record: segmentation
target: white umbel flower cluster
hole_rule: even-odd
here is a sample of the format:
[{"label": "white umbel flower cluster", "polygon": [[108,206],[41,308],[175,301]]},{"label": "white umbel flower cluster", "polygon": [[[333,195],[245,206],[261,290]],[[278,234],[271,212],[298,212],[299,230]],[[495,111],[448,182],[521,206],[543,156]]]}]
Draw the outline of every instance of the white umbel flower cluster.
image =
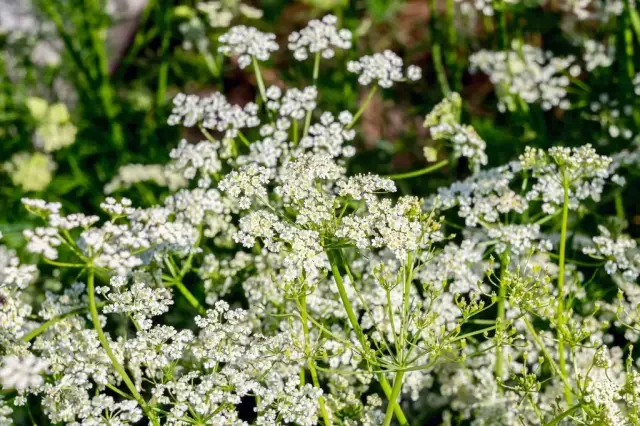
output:
[{"label": "white umbel flower cluster", "polygon": [[243,69],[250,65],[253,59],[261,61],[267,61],[272,52],[278,51],[279,47],[275,40],[275,34],[261,32],[255,28],[240,25],[231,28],[228,32],[220,36],[218,40],[220,44],[218,51],[226,55],[238,57],[238,66]]},{"label": "white umbel flower cluster", "polygon": [[165,165],[159,164],[128,164],[120,167],[116,175],[110,182],[105,185],[104,190],[105,194],[111,194],[117,191],[126,190],[139,183],[149,182],[162,187],[166,187],[170,190],[173,191],[186,186],[187,182],[184,177],[180,174],[168,169]]},{"label": "white umbel flower cluster", "polygon": [[520,156],[521,164],[524,169],[530,169],[537,180],[527,194],[527,200],[541,199],[543,203],[542,209],[550,215],[563,203],[564,192],[563,181],[567,182],[569,193],[569,209],[577,209],[579,202],[588,198],[598,201],[603,190],[605,184],[610,175],[609,166],[612,160],[608,157],[599,155],[591,145],[589,144],[576,148],[560,147],[552,147],[548,151],[527,147],[524,154]]},{"label": "white umbel flower cluster", "polygon": [[334,15],[326,15],[320,20],[311,20],[306,27],[298,32],[291,33],[288,40],[288,46],[289,50],[293,51],[295,59],[302,61],[306,60],[310,55],[320,53],[323,58],[328,59],[332,58],[335,54],[335,49],[350,49],[352,35],[350,31],[346,29],[337,29],[336,25],[338,21]]},{"label": "white umbel flower cluster", "polygon": [[585,63],[585,67],[588,72],[590,72],[599,67],[607,68],[611,66],[615,58],[615,46],[613,45],[605,46],[604,44],[592,39],[585,40],[584,46],[585,50],[583,58]]},{"label": "white umbel flower cluster", "polygon": [[554,107],[567,109],[571,106],[567,89],[572,82],[566,73],[576,76],[580,70],[576,63],[576,58],[571,56],[563,57],[555,57],[552,53],[530,45],[519,46],[514,40],[511,51],[494,51],[482,50],[471,55],[469,59],[472,72],[484,72],[497,88],[500,99],[499,108],[503,111],[514,109],[517,101],[514,97],[520,97],[525,103],[540,103],[543,109],[548,110]]},{"label": "white umbel flower cluster", "polygon": [[280,116],[285,117],[290,117],[293,119],[300,120],[304,118],[306,113],[315,109],[317,105],[317,99],[318,93],[317,88],[312,86],[301,89],[293,88],[286,90],[284,97],[280,88],[276,86],[271,86],[266,91],[266,95],[268,100],[267,107],[270,110],[279,112]]},{"label": "white umbel flower cluster", "polygon": [[370,56],[364,56],[356,61],[351,61],[347,63],[347,71],[358,74],[358,82],[365,87],[373,83],[385,88],[391,88],[394,83],[408,80],[417,81],[423,76],[419,67],[413,65],[409,66],[405,73],[403,70],[403,60],[396,54],[390,50],[386,50],[382,53],[376,53]]},{"label": "white umbel flower cluster", "polygon": [[488,160],[487,156],[485,152],[486,146],[486,142],[480,137],[472,126],[460,124],[461,105],[462,100],[459,94],[452,93],[435,106],[431,112],[425,118],[424,126],[429,128],[432,137],[435,141],[442,140],[449,142],[453,148],[453,158],[467,157],[471,168],[476,173],[482,166],[487,164]]},{"label": "white umbel flower cluster", "polygon": [[194,95],[187,95],[180,93],[173,100],[173,108],[167,123],[172,126],[180,124],[186,127],[200,126],[223,133],[225,138],[235,138],[239,130],[258,126],[260,122],[257,116],[258,106],[253,103],[248,103],[243,107],[229,104],[225,96],[219,92],[204,98]]},{"label": "white umbel flower cluster", "polygon": [[14,389],[22,391],[32,388],[38,388],[45,382],[42,374],[48,367],[48,361],[38,358],[32,354],[28,354],[26,357],[22,358],[13,355],[4,357],[0,369],[0,379],[3,389]]},{"label": "white umbel flower cluster", "polygon": [[604,227],[600,225],[599,229],[602,235],[593,237],[594,247],[584,247],[582,252],[594,258],[606,260],[605,269],[608,274],[621,274],[624,279],[629,282],[635,282],[640,275],[640,251],[638,251],[636,241],[626,235],[620,236],[614,239],[609,231]]}]

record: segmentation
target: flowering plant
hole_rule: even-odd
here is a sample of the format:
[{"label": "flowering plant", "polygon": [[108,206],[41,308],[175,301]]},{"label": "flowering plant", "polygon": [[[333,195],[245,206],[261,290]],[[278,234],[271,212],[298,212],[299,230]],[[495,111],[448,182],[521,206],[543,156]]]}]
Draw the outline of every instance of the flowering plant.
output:
[{"label": "flowering plant", "polygon": [[[433,58],[444,97],[423,119],[430,143],[422,148],[427,167],[395,175],[354,170],[363,122],[377,94],[401,85],[407,91],[424,77],[422,69],[389,50],[344,61],[355,37],[329,14],[288,35],[287,46],[294,59],[313,68],[306,87],[266,84],[265,65],[280,48],[276,35],[245,25],[226,27],[241,10],[219,1],[198,8],[212,20],[218,52],[210,52],[209,38],[195,43],[214,75],[219,75],[223,55],[254,74],[257,99],[241,105],[220,91],[209,95],[177,93],[165,114],[168,126],[196,130],[202,139],[194,143],[184,138],[169,153],[166,164],[126,164],[106,185],[98,213],[77,212],[60,202],[24,196],[21,205],[40,223],[23,231],[24,253],[0,245],[0,424],[10,424],[36,404],[42,424],[99,425],[389,425],[393,424],[550,425],[640,425],[640,372],[634,345],[640,335],[640,250],[627,228],[624,191],[637,174],[640,152],[637,142],[607,156],[592,144],[525,148],[507,164],[490,164],[489,141],[464,111],[466,100],[451,90],[439,56]],[[478,51],[469,58],[471,73],[484,72],[496,88],[498,111],[517,114],[579,108],[572,91],[583,61],[573,56],[559,57],[516,40],[499,51]],[[37,127],[35,143],[47,153],[72,144],[76,133],[65,107],[32,99],[30,112],[43,121]],[[356,110],[328,108],[319,82],[325,60],[353,75],[364,93]],[[406,182],[457,168],[465,176],[417,197]],[[147,180],[168,188],[167,196],[146,205],[117,194]],[[16,170],[24,159],[12,158],[6,167],[17,185],[35,184]],[[607,65],[590,41],[586,70]],[[483,15],[494,15],[492,6],[475,5]],[[189,25],[204,25],[193,10]],[[602,218],[611,204],[617,217]]]}]

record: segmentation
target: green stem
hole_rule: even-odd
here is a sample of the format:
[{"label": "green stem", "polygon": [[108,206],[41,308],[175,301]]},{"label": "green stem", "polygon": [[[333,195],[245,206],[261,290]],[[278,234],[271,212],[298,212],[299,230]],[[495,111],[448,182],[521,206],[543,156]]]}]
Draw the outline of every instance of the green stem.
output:
[{"label": "green stem", "polygon": [[294,146],[297,146],[298,144],[298,121],[297,119],[293,119],[292,130]]},{"label": "green stem", "polygon": [[251,56],[252,61],[254,68],[256,79],[261,97],[264,103],[266,108],[267,101],[266,92],[263,79],[257,59],[253,56]]},{"label": "green stem", "polygon": [[393,388],[390,396],[389,401],[385,415],[383,426],[389,426],[393,417],[393,414],[396,407],[400,407],[397,400],[402,388],[402,383],[404,375],[404,371],[399,371],[395,374]]},{"label": "green stem", "polygon": [[458,63],[456,56],[456,52],[458,45],[455,24],[454,25],[455,4],[455,0],[446,0],[446,10],[447,32],[447,65],[451,71],[453,78],[453,89],[456,90],[457,83],[459,83],[458,78],[462,74],[458,72],[457,73]]},{"label": "green stem", "polygon": [[415,171],[404,173],[390,175],[384,176],[393,180],[399,180],[411,178],[421,176],[438,170],[444,167],[449,164],[449,160],[444,160],[425,168]]},{"label": "green stem", "polygon": [[[320,52],[316,52],[314,60],[313,77],[313,84],[315,87],[319,74]],[[308,110],[305,117],[303,132],[303,136],[306,136],[308,134],[308,130],[310,126],[311,120],[312,110]],[[297,139],[297,133],[296,136]],[[297,146],[297,140],[296,143]]]},{"label": "green stem", "polygon": [[159,70],[157,91],[156,96],[156,106],[163,106],[166,102],[166,92],[169,66],[168,55],[169,45],[171,34],[171,27],[170,23],[172,10],[171,5],[171,0],[162,0],[162,6],[158,9],[160,13],[164,12],[160,20],[160,31],[162,35],[161,47],[160,50],[161,62]]},{"label": "green stem", "polygon": [[619,190],[615,192],[614,199],[615,204],[616,216],[620,219],[626,219],[626,215],[623,201],[622,192],[623,191]]},{"label": "green stem", "polygon": [[119,389],[116,387],[108,383],[106,383],[105,386],[114,392],[126,399],[132,399],[132,397]]},{"label": "green stem", "polygon": [[377,84],[372,87],[367,96],[364,102],[358,111],[357,111],[352,120],[346,128],[349,129],[353,127],[359,118],[366,109],[373,97],[378,87]]},{"label": "green stem", "polygon": [[556,217],[557,215],[561,213],[561,210],[560,209],[555,212],[549,215],[543,217],[535,222],[534,223],[538,225],[542,225]]},{"label": "green stem", "polygon": [[442,92],[446,98],[451,92],[450,88],[444,68],[442,61],[442,54],[441,47],[439,43],[434,43],[432,47],[432,57],[438,81]]},{"label": "green stem", "polygon": [[[564,324],[564,290],[565,268],[566,245],[568,222],[569,200],[569,182],[567,174],[563,170],[562,174],[563,196],[562,217],[558,264],[559,268],[558,277],[558,300],[556,314],[556,325],[558,344],[560,371],[563,377],[567,378],[566,368],[566,364],[564,346],[564,341],[562,335],[562,331]],[[565,384],[564,392],[568,404],[572,405],[572,397],[570,388]]]},{"label": "green stem", "polygon": [[54,266],[62,267],[67,268],[83,268],[87,265],[76,263],[72,263],[60,262],[45,258],[43,258],[43,261],[48,264]]},{"label": "green stem", "polygon": [[[301,318],[304,336],[305,346],[305,354],[308,360],[308,365],[311,375],[314,387],[320,389],[320,386],[316,369],[315,362],[311,354],[310,340],[309,336],[308,317],[307,310],[306,295],[304,294],[300,297],[299,301],[301,313]],[[325,426],[329,426],[332,425],[331,418],[325,406],[325,398],[321,394],[318,400],[320,410]],[[304,373],[302,372],[302,378]]]},{"label": "green stem", "polygon": [[[407,256],[407,261],[404,270],[403,297],[403,313],[400,336],[401,342],[400,347],[401,351],[400,355],[402,362],[406,362],[404,350],[407,346],[409,323],[409,313],[410,291],[413,278],[413,254],[410,252]],[[395,386],[395,379],[394,381],[394,388]]]},{"label": "green stem", "polygon": [[[347,295],[342,276],[338,267],[339,260],[341,257],[341,252],[339,248],[335,254],[332,250],[328,250],[327,254],[342,303],[344,307],[351,325],[359,340],[365,354],[368,351],[365,338],[357,319],[356,315],[350,302]],[[391,398],[392,389],[384,373],[376,373],[377,378],[387,398]],[[404,426],[409,424],[400,406],[395,403],[394,411],[397,418],[401,425]]]},{"label": "green stem", "polygon": [[498,44],[500,50],[505,50],[509,48],[508,39],[506,17],[506,6],[504,0],[498,0],[497,2],[499,6],[496,11],[497,11],[498,25],[499,35]]},{"label": "green stem", "polygon": [[98,336],[101,346],[105,351],[113,366],[124,382],[132,395],[150,420],[153,425],[159,426],[160,424],[155,413],[147,404],[136,388],[134,384],[128,375],[123,366],[118,360],[112,350],[102,328],[98,314],[98,310],[95,298],[95,275],[93,267],[89,267],[88,284],[88,288],[89,308],[94,328]]},{"label": "green stem", "polygon": [[632,10],[636,7],[628,0],[623,3],[625,8],[623,29],[624,49],[627,75],[629,87],[630,87],[635,76],[634,61],[633,63],[634,53],[632,19]]},{"label": "green stem", "polygon": [[[27,334],[23,336],[22,340],[25,342],[29,342],[44,332],[49,328],[59,322],[69,317],[83,312],[90,308],[86,305],[85,307],[77,308],[69,311],[63,314],[57,316],[48,320]],[[102,307],[107,303],[102,302],[97,304],[98,309]]]},{"label": "green stem", "polygon": [[451,338],[451,342],[455,342],[464,339],[480,334],[483,334],[489,331],[493,330],[497,328],[496,324],[492,325],[492,326],[466,333],[462,335],[459,335],[452,339]]},{"label": "green stem", "polygon": [[320,60],[321,56],[319,51],[315,55],[314,61],[313,76],[313,85],[315,85],[317,81],[319,74],[319,68]]},{"label": "green stem", "polygon": [[[508,267],[507,262],[507,257],[504,253],[501,256],[501,263],[498,300],[497,305],[497,312],[496,327],[504,327],[505,313],[506,286],[503,283],[503,279],[505,275],[506,269]],[[503,355],[502,344],[496,341],[496,354],[495,373],[496,379],[502,380],[503,375]],[[502,393],[502,388],[499,386],[499,392]]]},{"label": "green stem", "polygon": [[180,292],[191,305],[194,308],[201,314],[205,314],[206,310],[202,306],[198,300],[186,287],[181,280],[176,280],[175,285]]},{"label": "green stem", "polygon": [[531,335],[536,343],[541,352],[543,353],[544,357],[549,363],[554,374],[560,377],[564,384],[566,389],[568,387],[570,388],[566,375],[563,375],[558,365],[553,359],[551,355],[546,348],[544,343],[536,332],[533,326],[526,316],[523,316],[523,320],[528,331]]},{"label": "green stem", "polygon": [[240,131],[238,131],[238,136],[241,141],[244,145],[248,147],[250,146],[250,142],[249,141],[244,134]]},{"label": "green stem", "polygon": [[561,413],[554,418],[549,422],[544,425],[546,426],[554,426],[559,424],[562,420],[571,415],[582,407],[582,404],[578,404]]}]

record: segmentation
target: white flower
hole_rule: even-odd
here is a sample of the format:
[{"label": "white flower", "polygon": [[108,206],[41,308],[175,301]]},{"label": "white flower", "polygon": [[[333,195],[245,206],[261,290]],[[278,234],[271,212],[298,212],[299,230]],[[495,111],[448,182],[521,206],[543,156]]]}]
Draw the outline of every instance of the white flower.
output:
[{"label": "white flower", "polygon": [[117,191],[128,189],[137,183],[150,182],[162,187],[166,187],[174,191],[187,185],[186,179],[180,174],[164,165],[158,164],[127,164],[120,167],[111,181],[105,185],[104,190],[105,194],[110,194]]},{"label": "white flower", "polygon": [[[374,55],[361,57],[358,61],[351,61],[347,63],[347,71],[359,74],[358,81],[361,85],[366,86],[374,83],[379,85],[384,88],[388,88],[392,86],[394,82],[404,81],[407,79],[403,71],[403,60],[391,50],[386,50],[382,53],[375,53]],[[410,74],[409,79],[414,80],[419,79],[419,68],[412,66],[407,70]]]},{"label": "white flower", "polygon": [[416,81],[421,79],[422,77],[422,69],[417,66],[413,65],[409,65],[407,69],[407,77],[409,80]]},{"label": "white flower", "polygon": [[268,60],[271,53],[278,50],[278,46],[275,40],[275,34],[261,32],[255,28],[242,25],[233,27],[226,33],[220,36],[218,40],[220,44],[218,51],[224,54],[229,55],[238,56],[238,64],[240,68],[244,68],[250,65],[253,57],[257,60],[264,61]]},{"label": "white flower", "polygon": [[530,45],[519,46],[514,40],[511,50],[503,51],[492,51],[482,50],[471,55],[469,59],[472,73],[479,71],[485,73],[496,87],[500,101],[499,106],[501,111],[514,109],[517,101],[513,96],[518,96],[528,103],[540,103],[543,109],[548,110],[554,107],[565,109],[570,108],[570,103],[567,98],[570,79],[564,73],[575,63],[576,58],[572,56],[562,57],[555,57],[552,53]]},{"label": "white flower", "polygon": [[290,50],[294,52],[294,57],[300,61],[306,60],[310,54],[321,53],[322,57],[327,59],[332,58],[335,54],[335,49],[351,49],[351,31],[344,29],[339,30],[336,28],[337,18],[332,15],[327,15],[320,20],[310,20],[307,27],[298,32],[290,33],[288,46]]},{"label": "white flower", "polygon": [[606,260],[605,267],[605,271],[609,274],[621,274],[623,278],[629,282],[635,282],[640,274],[640,252],[638,252],[636,241],[625,234],[614,239],[609,231],[604,226],[598,226],[602,235],[593,238],[594,247],[584,247],[582,252],[593,257]]},{"label": "white flower", "polygon": [[208,129],[223,133],[225,138],[236,138],[239,130],[258,126],[260,122],[257,116],[258,108],[256,104],[250,102],[243,107],[229,104],[225,96],[220,93],[215,93],[210,96],[203,98],[193,95],[187,95],[180,93],[173,100],[173,108],[168,120],[170,126],[181,124],[186,127],[201,126]]},{"label": "white flower", "polygon": [[281,117],[290,117],[297,120],[303,119],[308,111],[313,111],[316,107],[316,101],[318,94],[317,88],[312,86],[301,90],[294,88],[287,90],[283,98],[280,100],[281,94],[280,89],[274,86],[268,88],[266,94],[269,101],[267,107],[271,110],[278,111]]},{"label": "white flower", "polygon": [[220,191],[224,192],[230,197],[237,200],[241,209],[248,209],[251,205],[252,199],[257,198],[263,202],[268,202],[268,194],[265,185],[269,183],[269,175],[267,169],[257,166],[254,164],[242,167],[239,171],[234,170],[230,173],[219,183],[218,188]]},{"label": "white flower", "polygon": [[0,382],[4,389],[15,389],[19,391],[30,389],[36,389],[43,385],[44,380],[41,375],[48,367],[48,362],[29,353],[26,357],[19,357],[14,355],[6,356],[2,359],[2,367],[0,367]]},{"label": "white flower", "polygon": [[486,147],[486,143],[471,126],[458,124],[448,124],[444,123],[439,125],[431,127],[430,130],[431,135],[434,140],[444,139],[450,141],[453,146],[453,154],[455,158],[465,157],[469,159],[470,168],[474,171],[478,171],[480,167],[488,163],[488,158],[485,152]]},{"label": "white flower", "polygon": [[27,242],[27,249],[29,252],[42,254],[46,258],[54,260],[58,258],[58,253],[56,247],[63,243],[62,242],[59,237],[57,229],[49,227],[38,227],[32,230],[28,229],[22,232]]},{"label": "white flower", "polygon": [[607,46],[595,40],[590,39],[585,41],[584,45],[585,49],[584,58],[586,71],[590,72],[599,67],[607,68],[611,66],[615,58],[615,46],[613,45]]}]

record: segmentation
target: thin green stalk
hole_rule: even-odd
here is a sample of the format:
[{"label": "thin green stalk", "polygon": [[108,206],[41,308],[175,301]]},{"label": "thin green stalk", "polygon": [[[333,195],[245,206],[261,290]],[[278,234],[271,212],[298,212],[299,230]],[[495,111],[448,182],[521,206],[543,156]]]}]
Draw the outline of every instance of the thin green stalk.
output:
[{"label": "thin green stalk", "polygon": [[396,330],[394,318],[392,310],[393,305],[391,299],[391,295],[390,290],[387,289],[386,292],[387,310],[389,317],[391,328],[393,334],[395,347],[396,349],[396,353],[400,353],[399,341],[400,339],[398,334]]},{"label": "thin green stalk", "polygon": [[404,371],[399,371],[395,374],[393,388],[390,396],[389,401],[385,415],[383,426],[389,426],[391,422],[395,408],[399,406],[398,402],[397,400],[402,388],[402,384],[404,375]]},{"label": "thin green stalk", "polygon": [[437,77],[443,96],[447,97],[451,92],[450,88],[444,68],[442,61],[442,54],[441,47],[439,43],[434,43],[432,47],[432,57]]},{"label": "thin green stalk", "polygon": [[292,134],[294,145],[297,146],[298,144],[298,121],[297,119],[293,119],[292,130]]},{"label": "thin green stalk", "polygon": [[166,102],[166,92],[169,66],[168,55],[169,45],[171,33],[171,27],[170,23],[172,11],[171,4],[171,0],[162,0],[162,6],[158,9],[162,16],[160,20],[160,30],[162,37],[160,52],[161,62],[159,70],[157,91],[156,96],[156,106],[163,106]]},{"label": "thin green stalk", "polygon": [[244,134],[240,131],[238,131],[238,136],[241,141],[244,145],[248,147],[250,146],[250,142],[249,141]]},{"label": "thin green stalk", "polygon": [[627,78],[630,87],[635,76],[634,61],[633,63],[634,55],[634,47],[632,21],[632,10],[636,7],[631,4],[630,0],[626,0],[624,4],[625,9],[623,30],[624,54],[626,64]]},{"label": "thin green stalk", "polygon": [[116,387],[108,383],[106,383],[105,386],[114,392],[126,399],[133,399],[131,396],[122,391]]},{"label": "thin green stalk", "polygon": [[508,49],[509,45],[508,40],[507,26],[506,17],[506,6],[504,0],[498,0],[498,4],[499,6],[497,12],[499,37],[498,40],[499,49],[504,50]]},{"label": "thin green stalk", "polygon": [[[23,336],[22,340],[25,342],[29,342],[46,331],[49,328],[59,322],[69,317],[83,312],[89,309],[89,305],[84,307],[78,308],[69,311],[63,314],[57,316],[45,322],[27,334]],[[102,302],[97,304],[98,309],[102,307],[106,304]]]},{"label": "thin green stalk", "polygon": [[531,406],[534,410],[538,419],[541,423],[544,421],[544,418],[538,406],[533,399],[530,394],[527,394],[527,398]]},{"label": "thin green stalk", "polygon": [[60,262],[45,258],[43,258],[43,261],[48,264],[54,266],[62,267],[67,268],[83,268],[87,265],[76,263],[72,263]]},{"label": "thin green stalk", "polygon": [[[400,336],[401,340],[400,348],[401,352],[399,355],[402,361],[405,362],[403,350],[407,346],[409,323],[409,313],[410,291],[413,278],[413,254],[409,253],[407,256],[407,262],[404,269],[403,298],[403,313]],[[399,379],[403,379],[401,375]],[[395,386],[395,379],[394,381],[394,388]]]},{"label": "thin green stalk", "polygon": [[[497,316],[496,320],[502,328],[505,318],[505,309],[506,287],[507,286],[503,285],[502,278],[504,277],[504,273],[507,266],[503,260],[501,267],[500,276],[500,283],[499,292],[497,306]],[[503,374],[502,370],[503,366],[503,353],[501,344],[496,344],[496,354],[495,375],[498,380],[502,379]],[[499,392],[502,393],[502,388],[499,388]]]},{"label": "thin green stalk", "polygon": [[535,330],[533,326],[526,316],[524,316],[523,320],[527,329],[533,338],[541,352],[542,352],[545,358],[550,364],[554,374],[561,376],[560,370],[558,366],[555,362],[546,348],[543,342]]},{"label": "thin green stalk", "polygon": [[[338,288],[339,294],[351,325],[362,346],[363,351],[367,352],[366,340],[359,324],[355,313],[347,295],[342,276],[338,267],[338,263],[340,258],[340,250],[338,250],[338,255],[334,254],[330,249],[327,253],[334,279]],[[392,390],[391,386],[383,373],[376,373],[377,378],[387,398],[391,398]],[[402,426],[405,426],[409,424],[400,406],[396,404],[394,408],[395,415]]]},{"label": "thin green stalk", "polygon": [[393,180],[399,180],[412,178],[420,176],[425,175],[438,170],[444,167],[449,164],[449,160],[443,160],[428,167],[415,171],[404,173],[390,175],[384,176]]},{"label": "thin green stalk", "polygon": [[528,331],[530,333],[544,357],[549,363],[554,374],[560,377],[564,384],[565,388],[570,387],[567,377],[561,371],[557,363],[553,359],[551,355],[546,348],[544,343],[535,330],[533,326],[526,316],[523,316],[523,320]]},{"label": "thin green stalk", "polygon": [[[564,341],[561,333],[564,325],[564,289],[566,250],[566,245],[568,222],[569,200],[569,182],[567,174],[563,170],[562,174],[563,196],[562,217],[558,264],[559,268],[558,277],[558,300],[556,314],[556,326],[558,341],[559,361],[561,374],[565,377],[567,376],[566,363],[564,347]],[[565,398],[570,406],[572,403],[572,397],[570,388],[565,383]]]},{"label": "thin green stalk", "polygon": [[328,251],[328,255],[333,275],[336,282],[341,300],[353,329],[361,343],[363,343],[363,350],[366,350],[364,335],[359,324],[357,317],[348,298],[340,270],[339,271],[338,264],[339,254],[335,255],[332,251]]},{"label": "thin green stalk", "polygon": [[366,109],[368,106],[374,95],[378,87],[377,84],[372,87],[367,96],[364,102],[358,111],[357,111],[352,120],[346,128],[349,129],[353,127],[359,118]]},{"label": "thin green stalk", "polygon": [[207,312],[195,296],[188,290],[181,280],[176,280],[175,285],[180,292],[191,305],[194,308],[201,314],[205,314]]},{"label": "thin green stalk", "polygon": [[544,425],[547,426],[554,426],[559,424],[562,420],[571,415],[577,411],[581,408],[583,404],[581,403],[574,406],[559,414],[549,422]]},{"label": "thin green stalk", "polygon": [[619,190],[615,192],[614,199],[615,204],[616,216],[620,219],[626,219],[626,215],[623,201],[622,192],[623,191]]},{"label": "thin green stalk", "polygon": [[458,71],[458,62],[456,56],[456,50],[458,46],[457,39],[457,34],[454,22],[455,8],[455,0],[446,0],[446,10],[447,32],[447,65],[450,70],[453,77],[453,90],[457,89],[459,81],[459,77],[461,77],[461,72]]},{"label": "thin green stalk", "polygon": [[319,68],[320,60],[321,56],[319,51],[315,55],[314,61],[313,76],[313,82],[314,86],[317,81],[319,74]]},{"label": "thin green stalk", "polygon": [[478,330],[473,331],[462,335],[459,335],[452,339],[451,342],[455,342],[464,339],[480,334],[483,334],[489,331],[493,330],[497,328],[498,327],[494,324],[495,325]]},{"label": "thin green stalk", "polygon": [[148,406],[144,399],[138,391],[122,365],[118,360],[112,350],[102,328],[98,314],[97,304],[95,298],[95,273],[93,268],[89,266],[88,281],[88,288],[89,308],[94,328],[97,334],[101,345],[111,362],[114,368],[126,385],[131,394],[138,403],[154,426],[160,425],[159,421],[152,408]]},{"label": "thin green stalk", "polygon": [[265,86],[257,59],[253,56],[251,56],[252,61],[260,94],[263,102],[264,102],[266,108],[266,106],[267,100]]},{"label": "thin green stalk", "polygon": [[538,220],[534,222],[534,223],[538,225],[542,225],[554,218],[563,211],[560,209],[557,210],[557,211],[549,215],[545,216]]},{"label": "thin green stalk", "polygon": [[[308,365],[311,375],[314,387],[320,389],[320,386],[318,378],[314,359],[312,357],[311,353],[307,310],[306,295],[302,294],[299,301],[301,313],[301,318],[304,336],[305,346],[305,354],[308,360]],[[331,418],[326,408],[324,396],[320,395],[318,401],[321,414],[325,425],[332,426]]]},{"label": "thin green stalk", "polygon": [[[319,75],[319,71],[320,57],[321,57],[320,52],[316,52],[314,60],[313,77],[312,75],[313,81],[313,85],[315,86]],[[312,110],[308,110],[306,114],[304,123],[303,132],[303,136],[306,136],[308,134],[308,130],[311,122]]]}]

